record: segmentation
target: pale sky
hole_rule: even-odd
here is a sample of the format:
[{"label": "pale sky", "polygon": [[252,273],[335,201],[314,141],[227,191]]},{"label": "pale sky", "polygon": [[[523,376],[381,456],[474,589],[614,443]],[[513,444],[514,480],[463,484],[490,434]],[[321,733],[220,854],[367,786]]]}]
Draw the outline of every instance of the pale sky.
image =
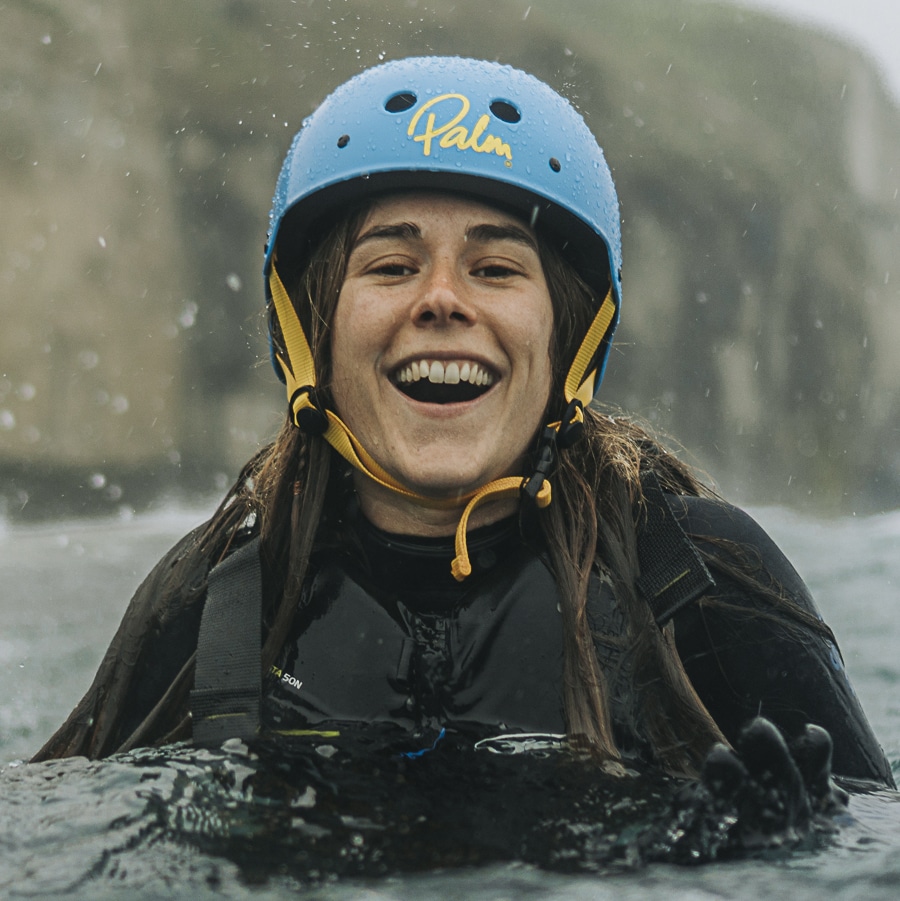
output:
[{"label": "pale sky", "polygon": [[896,0],[735,0],[737,5],[763,9],[791,19],[814,23],[863,47],[878,63],[896,102],[900,103],[900,2]]}]

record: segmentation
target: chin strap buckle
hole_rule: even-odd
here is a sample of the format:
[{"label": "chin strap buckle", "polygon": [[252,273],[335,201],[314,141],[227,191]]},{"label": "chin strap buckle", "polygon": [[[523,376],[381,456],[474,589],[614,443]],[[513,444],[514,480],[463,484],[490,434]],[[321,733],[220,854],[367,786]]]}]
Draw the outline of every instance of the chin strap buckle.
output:
[{"label": "chin strap buckle", "polygon": [[544,508],[550,503],[551,489],[548,477],[556,461],[558,450],[568,449],[582,438],[585,429],[583,404],[576,398],[570,402],[561,421],[546,426],[538,443],[536,464],[532,474],[522,485],[522,494],[539,507]]},{"label": "chin strap buckle", "polygon": [[540,507],[548,506],[550,499],[550,483],[547,477],[552,469],[556,459],[557,433],[557,424],[546,426],[538,443],[537,461],[533,472],[521,486],[521,494],[530,501]]}]

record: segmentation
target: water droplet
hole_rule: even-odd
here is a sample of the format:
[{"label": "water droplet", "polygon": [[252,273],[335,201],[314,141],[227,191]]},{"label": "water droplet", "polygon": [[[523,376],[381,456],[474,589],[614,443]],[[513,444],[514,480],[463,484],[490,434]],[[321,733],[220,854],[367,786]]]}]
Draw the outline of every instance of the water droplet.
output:
[{"label": "water droplet", "polygon": [[195,323],[198,310],[198,305],[192,301],[187,301],[178,319],[180,326],[184,329],[191,328]]},{"label": "water droplet", "polygon": [[80,366],[85,370],[92,370],[99,364],[99,356],[94,350],[81,350],[78,355],[78,361]]}]

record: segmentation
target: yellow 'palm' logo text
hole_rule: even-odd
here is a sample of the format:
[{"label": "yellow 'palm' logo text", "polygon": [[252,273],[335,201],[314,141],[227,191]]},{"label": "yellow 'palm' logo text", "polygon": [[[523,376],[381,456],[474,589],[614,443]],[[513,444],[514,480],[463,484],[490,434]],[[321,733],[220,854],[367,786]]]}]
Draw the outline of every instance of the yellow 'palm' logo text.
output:
[{"label": "yellow 'palm' logo text", "polygon": [[[506,159],[506,166],[511,166],[512,156],[510,145],[499,138],[485,132],[490,122],[490,118],[486,113],[478,119],[471,131],[465,126],[460,124],[469,112],[471,104],[466,96],[459,94],[444,94],[430,100],[419,109],[411,120],[407,134],[416,141],[422,142],[424,155],[429,156],[431,152],[433,139],[439,138],[438,145],[443,148],[455,147],[459,150],[472,150],[478,153],[493,153]],[[447,101],[459,101],[459,108],[454,116],[440,125],[436,125],[436,115],[432,110],[442,103],[446,110]],[[415,133],[421,119],[428,112],[423,131],[419,135]]]}]

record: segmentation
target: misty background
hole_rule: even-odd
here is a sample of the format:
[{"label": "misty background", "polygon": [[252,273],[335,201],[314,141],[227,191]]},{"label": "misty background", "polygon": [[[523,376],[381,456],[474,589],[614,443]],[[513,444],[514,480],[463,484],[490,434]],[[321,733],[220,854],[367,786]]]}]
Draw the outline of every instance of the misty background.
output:
[{"label": "misty background", "polygon": [[877,66],[857,45],[758,10],[699,0],[451,0],[211,0],[104,3],[87,0],[5,0],[0,8],[0,515],[10,519],[141,507],[160,497],[221,494],[245,460],[279,428],[286,399],[268,363],[260,272],[270,198],[281,161],[304,117],[340,82],[378,61],[425,53],[449,53],[498,59],[534,73],[569,98],[586,117],[613,168],[622,206],[625,260],[623,317],[601,398],[678,440],[725,494],[742,501],[811,507],[820,512],[864,512],[900,507],[900,272],[892,272],[900,250],[900,111]]}]

